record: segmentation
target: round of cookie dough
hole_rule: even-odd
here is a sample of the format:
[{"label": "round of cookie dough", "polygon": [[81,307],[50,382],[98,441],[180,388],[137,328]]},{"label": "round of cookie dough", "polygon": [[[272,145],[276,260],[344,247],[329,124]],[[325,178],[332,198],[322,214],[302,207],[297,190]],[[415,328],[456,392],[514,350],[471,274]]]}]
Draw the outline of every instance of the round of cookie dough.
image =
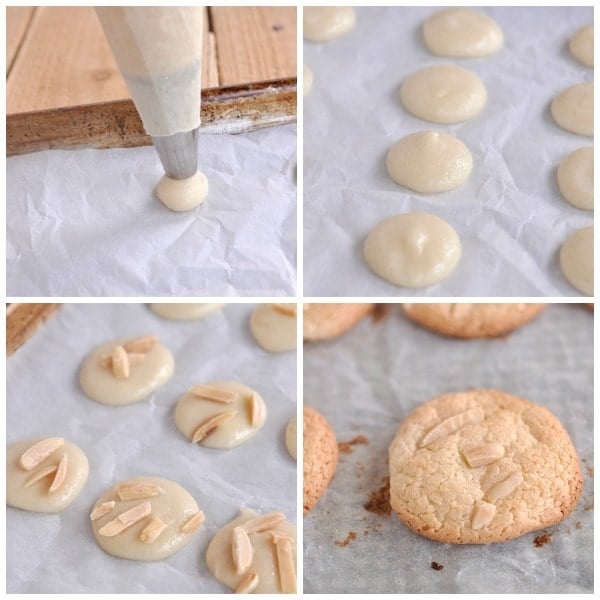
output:
[{"label": "round of cookie dough", "polygon": [[303,507],[305,516],[314,507],[332,480],[338,463],[338,447],[335,433],[325,418],[318,412],[310,407],[305,406],[303,410]]},{"label": "round of cookie dough", "polygon": [[369,303],[305,303],[303,309],[303,338],[307,341],[325,340],[338,337],[356,325],[361,320],[375,309],[375,304]]},{"label": "round of cookie dough", "polygon": [[151,310],[157,315],[167,319],[181,321],[198,320],[222,308],[225,304],[211,303],[154,303],[150,305]]},{"label": "round of cookie dough", "polygon": [[443,220],[431,214],[416,212],[390,217],[381,222],[369,233],[364,246],[364,255],[367,263],[375,274],[397,286],[415,288],[430,286],[449,277],[455,269],[461,257],[461,246],[459,237],[453,228]]},{"label": "round of cookie dough", "polygon": [[414,191],[427,194],[439,193],[452,190],[460,186],[468,179],[473,167],[472,155],[464,143],[447,133],[431,131],[423,131],[406,136],[395,143],[388,152],[386,159],[386,165],[389,176],[397,183]]},{"label": "round of cookie dough", "polygon": [[268,412],[263,399],[256,391],[240,383],[231,381],[212,381],[194,386],[178,400],[175,412],[175,423],[180,432],[191,441],[206,447],[220,449],[228,449],[238,446],[253,437],[264,424]]},{"label": "round of cookie dough", "polygon": [[423,29],[423,35],[426,46],[432,54],[440,56],[457,57],[481,57],[493,54],[500,50],[503,45],[503,32],[496,22],[484,14],[465,8],[449,8],[435,13],[424,22]]},{"label": "round of cookie dough", "polygon": [[295,460],[297,459],[297,417],[295,414],[289,421],[286,428],[285,435],[285,439],[286,447],[291,457]]},{"label": "round of cookie dough", "polygon": [[445,124],[462,122],[472,118],[481,112],[486,103],[487,93],[485,86],[481,80],[475,73],[456,65],[446,64],[427,67],[412,74],[404,80],[400,92],[400,97],[403,105],[410,113],[419,118],[432,122]]},{"label": "round of cookie dough", "polygon": [[[204,515],[191,495],[179,484],[161,477],[139,476],[119,483],[102,494],[95,503],[90,514],[90,522],[97,542],[104,551],[116,557],[141,561],[154,561],[163,559],[175,553],[192,541],[195,533],[204,521]],[[128,512],[137,507],[138,514]],[[127,525],[130,520],[130,525],[123,529],[121,523]],[[124,513],[130,513],[126,516],[119,518]]]},{"label": "round of cookie dough", "polygon": [[572,234],[564,243],[560,251],[560,265],[564,276],[576,289],[586,296],[594,296],[594,260],[593,225],[579,230]]},{"label": "round of cookie dough", "polygon": [[351,31],[355,25],[356,17],[354,8],[346,6],[344,7],[322,6],[318,7],[303,7],[303,23],[304,39],[315,42],[324,42],[332,40],[342,36]]},{"label": "round of cookie dough", "polygon": [[314,76],[312,70],[304,64],[303,69],[303,96],[308,95],[312,88],[314,80]]},{"label": "round of cookie dough", "polygon": [[256,307],[251,316],[250,323],[251,332],[257,343],[266,351],[276,353],[294,350],[297,345],[296,304],[261,304]]},{"label": "round of cookie dough", "polygon": [[569,49],[572,55],[581,63],[586,66],[590,67],[594,67],[594,34],[593,25],[589,25],[578,30],[569,41]]},{"label": "round of cookie dough", "polygon": [[569,203],[577,208],[588,210],[593,210],[594,206],[594,155],[593,146],[581,148],[568,155],[559,165],[557,172],[557,181],[559,189],[562,195]]},{"label": "round of cookie dough", "polygon": [[437,333],[452,337],[469,339],[474,338],[485,338],[501,336],[510,332],[533,319],[546,308],[546,304],[522,303],[413,303],[403,305],[404,312],[413,321]]},{"label": "round of cookie dough", "polygon": [[556,96],[552,102],[551,107],[551,113],[555,123],[565,130],[579,135],[588,136],[593,136],[594,130],[594,96],[593,83],[588,82],[574,85],[568,88]]},{"label": "round of cookie dough", "polygon": [[[296,592],[296,527],[285,520],[285,515],[275,512],[260,516],[250,509],[242,508],[238,517],[219,530],[209,544],[206,554],[206,564],[213,575],[221,582],[238,593],[251,592],[259,594],[292,593]],[[267,518],[275,517],[268,528],[248,532],[246,541],[252,548],[251,561],[246,563],[243,573],[238,574],[233,557],[233,549],[234,529],[246,527],[253,528],[252,521],[258,518]],[[282,578],[280,568],[278,555],[283,549],[283,545],[278,551],[277,544],[288,541],[288,578]]]},{"label": "round of cookie dough", "polygon": [[29,511],[44,513],[58,513],[65,509],[77,496],[87,480],[89,469],[87,457],[81,449],[63,438],[36,438],[15,443],[6,448],[6,505]]},{"label": "round of cookie dough", "polygon": [[438,542],[460,544],[479,544],[501,542],[556,524],[565,518],[577,503],[583,484],[578,457],[568,434],[556,417],[546,408],[500,391],[476,389],[470,391],[443,395],[426,402],[409,414],[398,430],[389,452],[391,506],[405,524],[415,532]]},{"label": "round of cookie dough", "polygon": [[[157,340],[156,336],[145,336],[141,338],[120,338],[103,344],[91,352],[84,361],[80,373],[80,384],[85,394],[90,398],[100,403],[108,405],[125,405],[143,400],[167,382],[172,376],[174,369],[174,360],[170,351]],[[106,363],[106,359],[110,358],[115,348],[121,346],[125,348],[136,345],[139,340],[144,340],[152,337],[155,341],[146,352],[132,351],[130,354],[141,355],[139,365],[131,356],[129,377],[120,378],[115,375],[110,365]]]}]

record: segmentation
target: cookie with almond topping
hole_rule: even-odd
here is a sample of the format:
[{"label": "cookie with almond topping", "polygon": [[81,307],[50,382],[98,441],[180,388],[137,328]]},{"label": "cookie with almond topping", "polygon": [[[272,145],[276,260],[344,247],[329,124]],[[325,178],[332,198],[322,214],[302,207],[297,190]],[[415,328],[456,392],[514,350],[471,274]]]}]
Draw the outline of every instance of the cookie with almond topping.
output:
[{"label": "cookie with almond topping", "polygon": [[303,309],[303,336],[305,341],[313,341],[331,339],[339,336],[358,324],[363,318],[374,310],[376,304],[368,303],[305,303]]},{"label": "cookie with almond topping", "polygon": [[442,395],[425,403],[413,411],[402,423],[389,449],[390,483],[390,501],[392,508],[406,525],[417,533],[436,541],[460,544],[481,544],[505,541],[561,522],[573,509],[581,493],[583,482],[578,456],[567,432],[559,421],[549,410],[532,402],[499,391],[478,389],[466,392]]}]

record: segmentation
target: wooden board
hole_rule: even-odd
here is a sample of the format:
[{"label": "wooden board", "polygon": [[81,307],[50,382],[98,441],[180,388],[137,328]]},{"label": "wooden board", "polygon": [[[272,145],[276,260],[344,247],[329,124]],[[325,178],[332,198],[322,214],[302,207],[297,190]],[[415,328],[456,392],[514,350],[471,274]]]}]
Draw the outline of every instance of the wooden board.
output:
[{"label": "wooden board", "polygon": [[41,304],[15,303],[7,306],[6,323],[6,352],[7,356],[11,356],[19,348],[44,324],[51,318],[61,305],[59,304]]},{"label": "wooden board", "polygon": [[[130,146],[149,142],[139,131],[138,121],[130,118],[131,101],[125,84],[119,72],[94,11],[89,7],[15,7],[7,12],[7,123],[8,155],[48,148],[89,147]],[[207,9],[203,46],[203,87],[213,92],[202,97],[205,103],[220,97],[227,100],[213,103],[203,123],[213,131],[238,132],[295,120],[297,104],[290,102],[290,85],[295,87],[296,69],[296,7],[212,7]],[[232,114],[229,104],[235,95],[247,98]],[[277,90],[281,92],[282,102],[273,102]],[[251,107],[251,114],[239,116],[246,106]],[[103,129],[103,135],[96,137],[89,132]],[[71,128],[67,126],[69,112],[73,115]],[[248,93],[256,95],[253,102],[248,102]],[[101,127],[98,119],[106,119],[105,127]],[[83,123],[82,114],[91,121]],[[58,122],[62,126],[53,131]]]}]

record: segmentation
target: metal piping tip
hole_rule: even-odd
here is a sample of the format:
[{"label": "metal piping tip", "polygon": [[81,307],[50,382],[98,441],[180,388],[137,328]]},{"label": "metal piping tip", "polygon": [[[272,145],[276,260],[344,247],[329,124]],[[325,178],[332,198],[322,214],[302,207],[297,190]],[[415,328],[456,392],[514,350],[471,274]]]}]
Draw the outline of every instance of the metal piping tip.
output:
[{"label": "metal piping tip", "polygon": [[193,176],[197,171],[198,168],[197,129],[184,132],[177,133],[167,136],[160,136],[152,137],[152,140],[158,154],[167,176],[173,179],[186,179]]}]

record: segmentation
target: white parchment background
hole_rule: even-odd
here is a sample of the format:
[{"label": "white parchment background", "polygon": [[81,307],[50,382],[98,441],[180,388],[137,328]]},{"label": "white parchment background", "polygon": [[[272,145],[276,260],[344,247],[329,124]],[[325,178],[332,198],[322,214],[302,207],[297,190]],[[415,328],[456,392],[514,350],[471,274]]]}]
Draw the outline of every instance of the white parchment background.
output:
[{"label": "white parchment background", "polygon": [[[295,523],[296,505],[296,465],[285,449],[285,426],[296,410],[296,353],[268,354],[257,346],[247,328],[251,305],[230,305],[200,321],[183,323],[161,319],[143,305],[67,305],[7,361],[7,443],[38,436],[63,436],[84,449],[91,465],[88,481],[74,502],[61,513],[52,516],[7,507],[7,591],[17,593],[169,593],[228,592],[207,569],[204,556],[209,542],[219,528],[235,517],[242,505],[260,511],[281,510]],[[206,516],[206,521],[190,544],[164,561],[147,563],[121,559],[105,554],[95,542],[88,516],[97,498],[107,488],[124,479],[143,474],[161,476],[176,481],[190,492]],[[78,387],[78,370],[86,354],[94,347],[111,338],[143,335],[155,332],[175,356],[175,373],[170,381],[145,401],[122,407],[105,406],[88,399]],[[249,441],[231,450],[213,450],[189,443],[175,427],[173,418],[176,401],[193,384],[212,379],[234,379],[255,388],[264,399],[269,413],[262,429]]]},{"label": "white parchment background", "polygon": [[7,291],[9,296],[268,296],[293,295],[296,287],[296,125],[285,125],[237,135],[199,134],[200,168],[209,179],[209,194],[202,206],[185,213],[171,212],[154,197],[152,190],[164,172],[153,147],[101,150],[44,151],[7,159]]},{"label": "white parchment background", "polygon": [[[310,296],[538,296],[578,296],[578,292],[563,279],[558,263],[558,251],[569,234],[593,223],[593,213],[574,208],[561,197],[554,178],[560,160],[579,147],[592,145],[592,139],[565,132],[552,122],[548,107],[556,94],[574,84],[592,80],[594,72],[571,57],[566,46],[575,30],[593,21],[593,9],[568,7],[516,8],[481,8],[502,26],[506,47],[496,55],[479,59],[452,59],[430,56],[421,38],[421,23],[439,8],[357,8],[357,27],[346,36],[325,44],[304,43],[304,63],[314,71],[314,87],[304,99],[304,215],[305,293]],[[462,238],[463,259],[450,279],[430,288],[415,290],[395,287],[373,274],[363,260],[362,249],[367,233],[384,218],[409,211],[431,212],[448,221]],[[473,155],[474,169],[468,182],[454,191],[432,196],[420,195],[397,185],[387,175],[384,158],[391,144],[408,134],[428,129],[445,131],[463,140]],[[404,79],[415,70],[441,63],[454,63],[478,73],[488,89],[488,104],[480,115],[462,125],[436,125],[411,116],[399,102],[399,88]]]},{"label": "white parchment background", "polygon": [[[352,454],[342,454],[333,482],[314,509],[304,519],[304,592],[310,593],[508,593],[593,592],[593,433],[593,313],[582,305],[552,305],[534,321],[504,338],[488,340],[461,340],[445,338],[416,325],[404,317],[396,304],[389,315],[374,325],[369,318],[339,339],[330,342],[304,345],[304,402],[322,412],[333,427],[339,441],[347,441],[362,433],[369,441],[368,445],[356,445]],[[370,493],[382,487],[382,479],[388,474],[387,451],[401,422],[416,406],[442,393],[461,391],[477,387],[496,388],[546,406],[559,418],[570,435],[581,459],[584,482],[583,494],[571,515],[558,525],[502,544],[461,546],[437,543],[412,532],[394,514],[380,517],[363,509]],[[538,549],[532,540],[542,532],[553,532],[551,542]],[[343,542],[352,530],[358,537],[343,548],[334,543]],[[444,566],[440,572],[430,568],[432,560]]]}]

